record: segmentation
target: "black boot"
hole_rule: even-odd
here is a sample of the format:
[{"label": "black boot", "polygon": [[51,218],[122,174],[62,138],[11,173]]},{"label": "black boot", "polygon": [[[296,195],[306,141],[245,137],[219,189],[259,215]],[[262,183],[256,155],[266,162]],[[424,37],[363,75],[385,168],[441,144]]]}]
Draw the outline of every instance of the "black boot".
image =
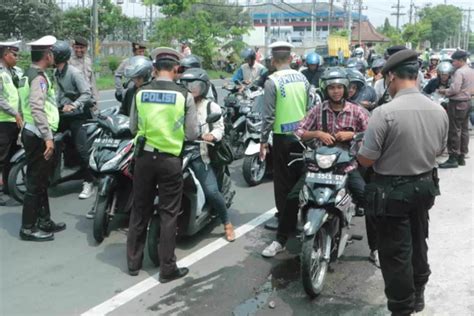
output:
[{"label": "black boot", "polygon": [[466,155],[463,154],[459,155],[458,160],[458,165],[461,166],[465,166],[466,164],[465,160],[465,156]]},{"label": "black boot", "polygon": [[415,312],[420,312],[424,309],[425,305],[424,298],[424,287],[422,287],[418,289],[415,289],[415,305],[414,303]]},{"label": "black boot", "polygon": [[51,218],[50,212],[49,201],[47,193],[43,193],[40,198],[41,202],[41,207],[39,211],[38,228],[46,232],[56,233],[66,229],[66,224],[62,222],[56,224]]},{"label": "black boot", "polygon": [[458,163],[458,156],[454,154],[451,154],[449,157],[449,159],[443,163],[439,165],[439,168],[457,168],[459,164]]},{"label": "black boot", "polygon": [[19,233],[20,237],[22,240],[31,241],[47,241],[54,240],[54,236],[53,233],[43,231],[35,227],[31,227],[33,228],[21,228]]}]

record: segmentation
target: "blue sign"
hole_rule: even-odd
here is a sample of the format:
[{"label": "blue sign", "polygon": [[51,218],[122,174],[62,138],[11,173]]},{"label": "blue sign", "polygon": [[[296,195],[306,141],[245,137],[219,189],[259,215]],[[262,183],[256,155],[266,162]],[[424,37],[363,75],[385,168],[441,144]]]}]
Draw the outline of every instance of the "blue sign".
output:
[{"label": "blue sign", "polygon": [[141,101],[145,103],[151,103],[168,104],[172,105],[176,104],[176,93],[158,92],[154,92],[147,91],[143,92],[141,97]]}]

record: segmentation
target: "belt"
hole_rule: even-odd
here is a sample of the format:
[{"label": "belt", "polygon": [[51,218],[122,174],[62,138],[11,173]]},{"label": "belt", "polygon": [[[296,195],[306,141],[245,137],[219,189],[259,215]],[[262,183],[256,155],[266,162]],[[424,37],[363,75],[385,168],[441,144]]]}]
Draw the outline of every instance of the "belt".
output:
[{"label": "belt", "polygon": [[415,175],[405,175],[401,176],[397,175],[384,175],[376,173],[373,175],[375,175],[375,179],[386,180],[396,180],[394,181],[400,180],[409,181],[424,180],[428,180],[433,179],[433,173],[435,169],[434,169],[427,172],[421,174]]},{"label": "belt", "polygon": [[143,149],[145,151],[155,153],[159,153],[161,152],[157,149],[147,144],[146,143]]},{"label": "belt", "polygon": [[37,137],[42,138],[39,129],[34,125],[29,123],[25,123],[23,128],[35,134]]},{"label": "belt", "polygon": [[450,102],[458,103],[467,102],[471,102],[471,99],[461,100],[459,100],[449,99]]}]

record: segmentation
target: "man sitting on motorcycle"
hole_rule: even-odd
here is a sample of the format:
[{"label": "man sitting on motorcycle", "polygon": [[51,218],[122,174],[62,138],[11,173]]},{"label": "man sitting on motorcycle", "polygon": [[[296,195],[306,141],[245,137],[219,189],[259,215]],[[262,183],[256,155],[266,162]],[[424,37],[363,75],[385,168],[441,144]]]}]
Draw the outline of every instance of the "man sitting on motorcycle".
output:
[{"label": "man sitting on motorcycle", "polygon": [[133,81],[133,85],[130,85],[126,91],[122,101],[119,113],[128,116],[130,115],[130,110],[134,95],[140,87],[148,83],[152,80],[153,65],[149,58],[144,56],[138,55],[130,58],[128,64],[124,70],[124,75],[127,79]]},{"label": "man sitting on motorcycle", "polygon": [[319,87],[319,84],[320,78],[322,74],[322,70],[320,69],[321,59],[320,55],[314,52],[311,53],[306,56],[306,62],[307,68],[301,71],[301,72],[306,78],[310,84],[317,88]]},{"label": "man sitting on motorcycle", "polygon": [[[202,140],[212,143],[220,141],[224,135],[224,124],[222,117],[217,122],[212,124],[212,129],[206,123],[206,119],[209,114],[216,112],[220,113],[221,109],[218,104],[205,98],[210,87],[210,80],[205,70],[197,68],[192,68],[183,73],[181,77],[181,81],[193,95],[197,111],[198,123],[201,127],[201,136]],[[207,144],[202,143],[200,146],[200,157],[191,161],[191,167],[203,188],[206,199],[209,203],[213,210],[217,212],[224,227],[226,240],[230,242],[235,240],[235,236],[234,229],[228,217],[228,212],[225,199],[223,195],[220,191],[215,173],[211,165]]]},{"label": "man sitting on motorcycle", "polygon": [[57,99],[57,105],[61,112],[61,118],[59,128],[60,131],[70,130],[75,148],[79,155],[81,168],[84,176],[83,189],[79,196],[80,199],[86,199],[91,197],[94,193],[93,184],[93,177],[89,167],[89,147],[87,143],[87,130],[83,125],[87,119],[92,118],[91,113],[91,109],[96,101],[93,100],[91,87],[80,70],[68,64],[71,54],[71,49],[68,42],[63,41],[57,41],[52,48],[55,61],[56,69],[54,73],[58,88]]},{"label": "man sitting on motorcycle", "polygon": [[438,76],[430,80],[423,90],[424,93],[430,95],[437,91],[439,88],[446,89],[449,87],[451,75],[453,74],[454,70],[453,65],[449,62],[445,61],[440,63],[437,68],[437,72]]},{"label": "man sitting on motorcycle", "polygon": [[[355,134],[366,130],[368,123],[368,113],[358,105],[347,101],[349,90],[349,80],[346,71],[338,66],[326,69],[321,78],[321,88],[327,99],[321,104],[316,104],[308,113],[304,119],[300,123],[295,133],[300,138],[304,141],[315,139],[319,145],[333,146],[338,145],[346,146],[351,142]],[[365,204],[364,189],[366,183],[357,169],[357,162],[354,162],[351,166],[347,168],[348,176],[348,187],[353,196],[356,204],[363,208]],[[278,251],[265,251],[261,253],[265,257],[272,257],[284,250],[284,246],[289,238],[290,230],[297,227],[286,227],[288,228],[278,230],[276,243],[279,243],[278,247],[273,247]],[[304,185],[304,178],[298,182],[290,195]],[[296,209],[293,215],[296,219],[297,214]]]},{"label": "man sitting on motorcycle", "polygon": [[236,84],[250,84],[260,76],[265,69],[265,67],[261,64],[256,62],[256,55],[255,51],[251,48],[247,48],[242,52],[241,57],[244,59],[245,63],[241,65],[232,77],[232,81]]},{"label": "man sitting on motorcycle", "polygon": [[364,75],[358,71],[352,68],[348,68],[346,71],[350,82],[348,94],[348,100],[353,103],[358,104],[369,110],[373,109],[377,100],[376,92],[372,86],[366,84],[366,81]]},{"label": "man sitting on motorcycle", "polygon": [[[189,69],[195,68],[202,69],[202,65],[201,58],[196,55],[192,54],[189,55],[184,57],[180,62],[180,66],[179,71],[181,77],[183,73]],[[211,81],[210,85],[211,85],[208,93],[206,96],[206,98],[215,102],[218,102],[218,95],[217,90],[214,84]]]}]

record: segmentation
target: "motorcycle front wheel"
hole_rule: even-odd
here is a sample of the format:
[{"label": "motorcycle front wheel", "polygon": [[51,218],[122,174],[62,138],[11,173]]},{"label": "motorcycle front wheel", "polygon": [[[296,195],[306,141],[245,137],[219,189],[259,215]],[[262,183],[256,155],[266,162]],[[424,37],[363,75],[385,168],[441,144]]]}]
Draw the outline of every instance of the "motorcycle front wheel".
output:
[{"label": "motorcycle front wheel", "polygon": [[22,204],[24,200],[24,196],[26,192],[26,172],[27,166],[26,159],[22,159],[13,165],[9,173],[8,178],[8,184],[7,182],[8,187],[9,195],[13,197],[17,201]]},{"label": "motorcycle front wheel", "polygon": [[314,236],[306,237],[302,244],[301,267],[302,281],[305,292],[312,298],[316,297],[322,292],[329,262],[324,258],[329,258],[329,254],[325,254],[325,252],[330,251],[331,247],[327,244],[330,243],[330,239],[325,228],[321,227],[319,231]]},{"label": "motorcycle front wheel", "polygon": [[151,260],[156,267],[158,267],[160,263],[159,257],[159,253],[158,248],[159,250],[160,236],[160,218],[158,214],[154,214],[150,222],[148,230],[147,240],[148,254]]},{"label": "motorcycle front wheel", "polygon": [[260,161],[259,155],[258,153],[250,156],[245,156],[243,164],[243,176],[245,180],[249,186],[255,186],[263,182],[266,172],[266,161]]},{"label": "motorcycle front wheel", "polygon": [[110,199],[106,196],[102,196],[97,194],[95,205],[95,212],[93,227],[93,235],[95,240],[100,244],[108,234],[108,228],[110,219],[109,216],[109,210],[111,206],[110,203]]}]

